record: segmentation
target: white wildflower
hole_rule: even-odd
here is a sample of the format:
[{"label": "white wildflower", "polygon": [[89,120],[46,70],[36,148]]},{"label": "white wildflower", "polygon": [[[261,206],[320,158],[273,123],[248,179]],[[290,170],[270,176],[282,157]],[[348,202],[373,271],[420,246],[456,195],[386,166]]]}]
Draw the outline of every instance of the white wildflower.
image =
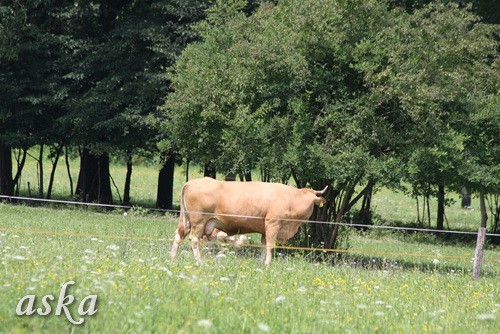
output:
[{"label": "white wildflower", "polygon": [[275,303],[281,303],[285,300],[285,296],[284,295],[280,295],[275,299]]},{"label": "white wildflower", "polygon": [[482,321],[489,320],[496,320],[496,316],[493,314],[480,314],[475,317],[479,320],[484,320]]},{"label": "white wildflower", "polygon": [[207,319],[202,319],[197,322],[198,326],[205,327],[212,327],[213,324],[212,321],[211,321]]},{"label": "white wildflower", "polygon": [[165,267],[161,267],[160,270],[166,272],[167,275],[172,276],[173,274],[169,269]]},{"label": "white wildflower", "polygon": [[307,290],[308,289],[304,286],[300,286],[298,289],[299,292],[306,292]]},{"label": "white wildflower", "polygon": [[112,245],[108,245],[106,248],[111,250],[113,251],[117,251],[120,247],[114,244],[110,244]]},{"label": "white wildflower", "polygon": [[261,322],[257,324],[257,326],[261,331],[265,332],[269,332],[270,328],[269,325],[268,325],[264,323]]}]

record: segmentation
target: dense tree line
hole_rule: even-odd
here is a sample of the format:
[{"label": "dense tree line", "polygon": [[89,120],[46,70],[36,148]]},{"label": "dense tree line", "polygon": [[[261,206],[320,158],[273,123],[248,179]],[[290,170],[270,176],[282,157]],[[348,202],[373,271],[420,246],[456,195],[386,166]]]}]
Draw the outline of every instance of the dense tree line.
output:
[{"label": "dense tree line", "polygon": [[[208,2],[199,0],[181,1],[56,1],[20,0],[3,2],[0,6],[0,162],[1,194],[13,194],[29,148],[36,145],[41,148],[38,159],[39,173],[43,177],[42,158],[48,154],[53,157],[53,172],[64,149],[78,150],[81,163],[74,195],[85,201],[112,202],[109,168],[109,155],[127,155],[128,169],[123,202],[128,205],[133,155],[145,151],[173,160],[175,155],[159,151],[156,143],[162,135],[154,125],[161,116],[156,110],[169,88],[166,70],[185,46],[198,37],[191,27],[193,23],[203,18]],[[171,207],[173,165],[169,162],[159,175],[161,190],[158,207]],[[17,161],[17,175],[12,175],[12,148],[21,152]],[[41,177],[38,196],[50,196],[53,177],[45,194]]]},{"label": "dense tree line", "polygon": [[[259,170],[263,181],[288,182],[291,178],[298,187],[328,188],[328,205],[314,212],[316,220],[343,221],[356,203],[362,202],[357,220],[369,224],[371,195],[381,186],[402,190],[419,200],[419,220],[430,225],[429,200],[438,198],[437,229],[443,229],[447,191],[468,188],[479,195],[484,214],[489,202],[495,230],[499,221],[500,169],[500,130],[499,11],[495,1],[373,1],[325,0],[249,1],[238,0],[88,1],[3,1],[0,8],[0,194],[14,194],[28,149],[37,145],[40,170],[43,156],[52,157],[51,180],[60,157],[78,151],[81,163],[74,195],[85,201],[112,203],[109,170],[109,154],[126,156],[128,169],[123,202],[128,205],[133,155],[146,152],[158,157],[163,166],[159,173],[157,207],[172,206],[172,182],[175,160],[193,161],[204,166],[208,176],[216,172],[239,174],[251,179],[251,170]],[[335,246],[339,228],[314,224],[304,230],[309,242]],[[47,190],[39,187],[40,196],[51,197],[51,181]]]}]

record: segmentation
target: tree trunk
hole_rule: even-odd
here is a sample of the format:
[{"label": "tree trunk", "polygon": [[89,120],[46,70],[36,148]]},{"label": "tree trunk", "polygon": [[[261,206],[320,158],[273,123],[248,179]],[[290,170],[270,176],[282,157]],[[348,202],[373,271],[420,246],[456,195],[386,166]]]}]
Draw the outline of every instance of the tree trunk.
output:
[{"label": "tree trunk", "polygon": [[245,177],[245,181],[247,182],[251,182],[252,180],[252,176],[251,171],[249,171],[244,175]]},{"label": "tree trunk", "polygon": [[132,164],[132,156],[130,151],[128,152],[127,153],[127,169],[124,188],[124,195],[122,205],[127,206],[131,205],[130,204],[130,192],[131,178],[133,165]]},{"label": "tree trunk", "polygon": [[98,156],[91,153],[88,149],[84,148],[81,153],[80,170],[76,190],[76,194],[83,202],[95,202],[103,204],[112,204],[112,197],[109,168],[109,158],[107,154],[102,154]]},{"label": "tree trunk", "polygon": [[23,151],[22,156],[21,158],[21,153],[19,153],[17,160],[16,158],[17,163],[17,167],[16,174],[13,179],[12,186],[14,191],[14,187],[15,189],[15,195],[18,196],[19,194],[19,182],[25,163],[27,155],[27,149],[23,148],[24,149],[19,149]]},{"label": "tree trunk", "polygon": [[438,187],[438,198],[437,219],[437,230],[442,230],[444,229],[444,225],[445,205],[445,186],[441,184]]},{"label": "tree trunk", "polygon": [[484,196],[490,210],[490,213],[493,220],[492,223],[492,233],[496,235],[498,227],[500,220],[500,195],[496,194],[495,195],[491,194],[490,195],[489,197]]},{"label": "tree trunk", "polygon": [[471,196],[470,192],[468,188],[464,186],[462,189],[461,207],[464,208],[469,208],[471,205]]},{"label": "tree trunk", "polygon": [[479,195],[480,203],[481,221],[481,227],[487,228],[487,222],[488,218],[485,200],[485,196],[483,192],[480,192],[480,197]]},{"label": "tree trunk", "polygon": [[363,197],[362,207],[360,213],[360,223],[368,225],[372,224],[371,213],[371,202],[373,191],[374,182],[369,182],[369,183],[366,188]]},{"label": "tree trunk", "polygon": [[0,194],[9,196],[13,195],[13,189],[12,168],[12,154],[11,147],[0,142]]},{"label": "tree trunk", "polygon": [[62,143],[59,147],[56,147],[56,149],[51,171],[48,188],[47,191],[47,199],[50,199],[51,197],[55,173],[57,167],[58,161],[62,151],[63,147]]},{"label": "tree trunk", "polygon": [[336,213],[334,222],[337,223],[334,227],[332,232],[326,244],[325,248],[333,248],[336,244],[338,236],[339,228],[339,223],[341,223],[342,218],[345,213],[349,210],[351,205],[350,202],[355,189],[354,189],[357,182],[355,182],[351,185],[348,185],[345,191],[343,199],[341,199],[341,203],[339,208]]},{"label": "tree trunk", "polygon": [[428,195],[427,194],[425,198],[426,202],[427,212],[428,226],[429,230],[431,227],[431,219],[430,202],[430,196]]},{"label": "tree trunk", "polygon": [[70,185],[70,197],[74,197],[73,180],[71,174],[70,168],[68,151],[68,147],[66,145],[65,150],[65,159],[66,167]]},{"label": "tree trunk", "polygon": [[176,156],[175,153],[165,153],[162,158],[163,166],[159,172],[157,194],[156,208],[171,210],[173,206],[173,190],[174,172]]},{"label": "tree trunk", "polygon": [[209,163],[207,163],[204,167],[204,177],[210,177],[216,179],[216,171],[214,167]]},{"label": "tree trunk", "polygon": [[98,185],[97,198],[97,202],[103,204],[112,204],[112,195],[110,179],[109,162],[109,154],[101,154],[98,158]]},{"label": "tree trunk", "polygon": [[44,178],[43,159],[43,153],[44,145],[42,144],[40,145],[38,162],[39,180],[39,198],[43,198],[44,196]]}]

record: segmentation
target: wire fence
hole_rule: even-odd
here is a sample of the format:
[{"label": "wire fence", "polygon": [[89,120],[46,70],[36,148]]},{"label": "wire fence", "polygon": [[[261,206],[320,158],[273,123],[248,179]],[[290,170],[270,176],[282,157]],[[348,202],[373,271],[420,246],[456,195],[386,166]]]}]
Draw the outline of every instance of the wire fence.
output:
[{"label": "wire fence", "polygon": [[[410,258],[414,257],[423,258],[432,258],[433,263],[437,260],[452,259],[473,262],[475,256],[457,255],[449,255],[436,253],[395,252],[372,250],[348,249],[328,248],[276,245],[273,247],[279,249],[314,252],[345,254],[352,254],[364,256],[381,256],[386,257],[390,256]],[[106,239],[117,239],[151,241],[172,242],[171,238],[163,238],[143,236],[116,235],[104,234],[80,233],[72,231],[52,230],[39,230],[23,228],[16,228],[0,227],[0,231],[11,233],[25,233],[43,235],[59,235],[71,237],[86,237]],[[156,212],[166,212],[175,214],[179,214],[181,210],[150,208],[108,204],[90,203],[74,201],[45,199],[15,196],[10,196],[0,195],[0,199],[19,201],[27,201],[59,204],[98,207],[128,210],[134,210],[138,209]],[[374,225],[354,224],[349,224],[337,222],[330,222],[310,220],[303,220],[284,218],[278,218],[284,221],[290,221],[315,224],[342,225],[348,227],[356,227],[385,229],[405,231],[456,234],[476,235],[479,233],[464,231],[442,230],[431,229]],[[265,217],[233,214],[218,214],[218,216],[265,220]],[[266,245],[261,244],[243,243],[236,246],[241,247],[266,248]],[[500,264],[500,258],[491,258],[482,260],[489,263]],[[204,212],[186,211],[189,213],[194,213],[208,215],[215,215],[211,212]],[[492,237],[499,237],[500,234],[487,233],[486,235]],[[204,245],[214,244],[215,242],[205,240]],[[231,246],[237,245],[227,244]]]},{"label": "wire fence", "polygon": [[[394,252],[371,250],[347,249],[330,248],[308,247],[277,245],[274,248],[281,249],[304,251],[315,251],[325,253],[339,253],[365,255],[388,256],[397,256],[412,257],[431,258],[440,260],[445,259],[456,259],[473,261],[473,257],[464,255],[449,255],[437,253]],[[168,238],[163,238],[143,236],[112,235],[108,234],[78,233],[78,232],[55,230],[40,230],[21,228],[14,228],[0,227],[0,231],[11,233],[24,233],[55,236],[56,235],[75,237],[82,237],[106,239],[139,240],[137,241],[159,241],[161,242],[172,241]],[[230,244],[227,246],[261,248],[266,248],[266,245],[260,244],[243,243],[238,245]],[[493,263],[500,263],[500,258],[490,258],[483,261]],[[203,245],[213,245],[219,243],[211,241],[205,241]]]},{"label": "wire fence", "polygon": [[[474,235],[478,232],[450,230],[439,230],[426,228],[404,227],[381,225],[371,225],[350,223],[307,220],[288,218],[278,218],[277,219],[284,221],[291,221],[312,224],[339,225],[349,227],[355,227],[377,229],[397,230],[411,232],[421,232],[447,234]],[[86,206],[131,210],[138,210],[138,209],[156,212],[166,212],[176,214],[180,214],[181,210],[170,209],[148,208],[137,206],[129,206],[109,204],[104,204],[88,202],[46,199],[28,197],[12,196],[0,195],[0,199],[23,201],[41,202],[48,203]],[[217,216],[262,220],[266,217],[258,216],[235,214],[217,213]],[[214,212],[186,211],[188,213],[207,215],[214,215]],[[486,236],[491,237],[500,237],[500,234],[486,233]]]}]

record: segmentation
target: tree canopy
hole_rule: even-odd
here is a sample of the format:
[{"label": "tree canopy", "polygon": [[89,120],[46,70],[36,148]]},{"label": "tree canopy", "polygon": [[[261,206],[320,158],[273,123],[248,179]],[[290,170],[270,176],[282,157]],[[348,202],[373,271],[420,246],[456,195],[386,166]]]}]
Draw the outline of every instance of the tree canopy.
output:
[{"label": "tree canopy", "polygon": [[[251,17],[243,14],[244,1],[217,2],[211,9],[206,21],[198,25],[202,41],[191,44],[183,52],[171,71],[172,90],[163,108],[167,117],[165,128],[170,135],[170,144],[197,161],[215,164],[220,171],[237,172],[258,167],[274,180],[285,182],[292,176],[298,187],[309,185],[315,187],[330,184],[328,216],[338,221],[373,184],[395,185],[404,180],[409,182],[415,194],[424,194],[423,190],[438,185],[457,187],[469,182],[471,165],[463,164],[463,157],[472,134],[469,122],[485,109],[477,98],[498,94],[498,27],[479,23],[478,18],[467,9],[454,4],[431,3],[414,9],[411,13],[379,1],[290,1],[263,3]],[[481,147],[488,152],[499,145],[486,133],[492,147]]]}]

